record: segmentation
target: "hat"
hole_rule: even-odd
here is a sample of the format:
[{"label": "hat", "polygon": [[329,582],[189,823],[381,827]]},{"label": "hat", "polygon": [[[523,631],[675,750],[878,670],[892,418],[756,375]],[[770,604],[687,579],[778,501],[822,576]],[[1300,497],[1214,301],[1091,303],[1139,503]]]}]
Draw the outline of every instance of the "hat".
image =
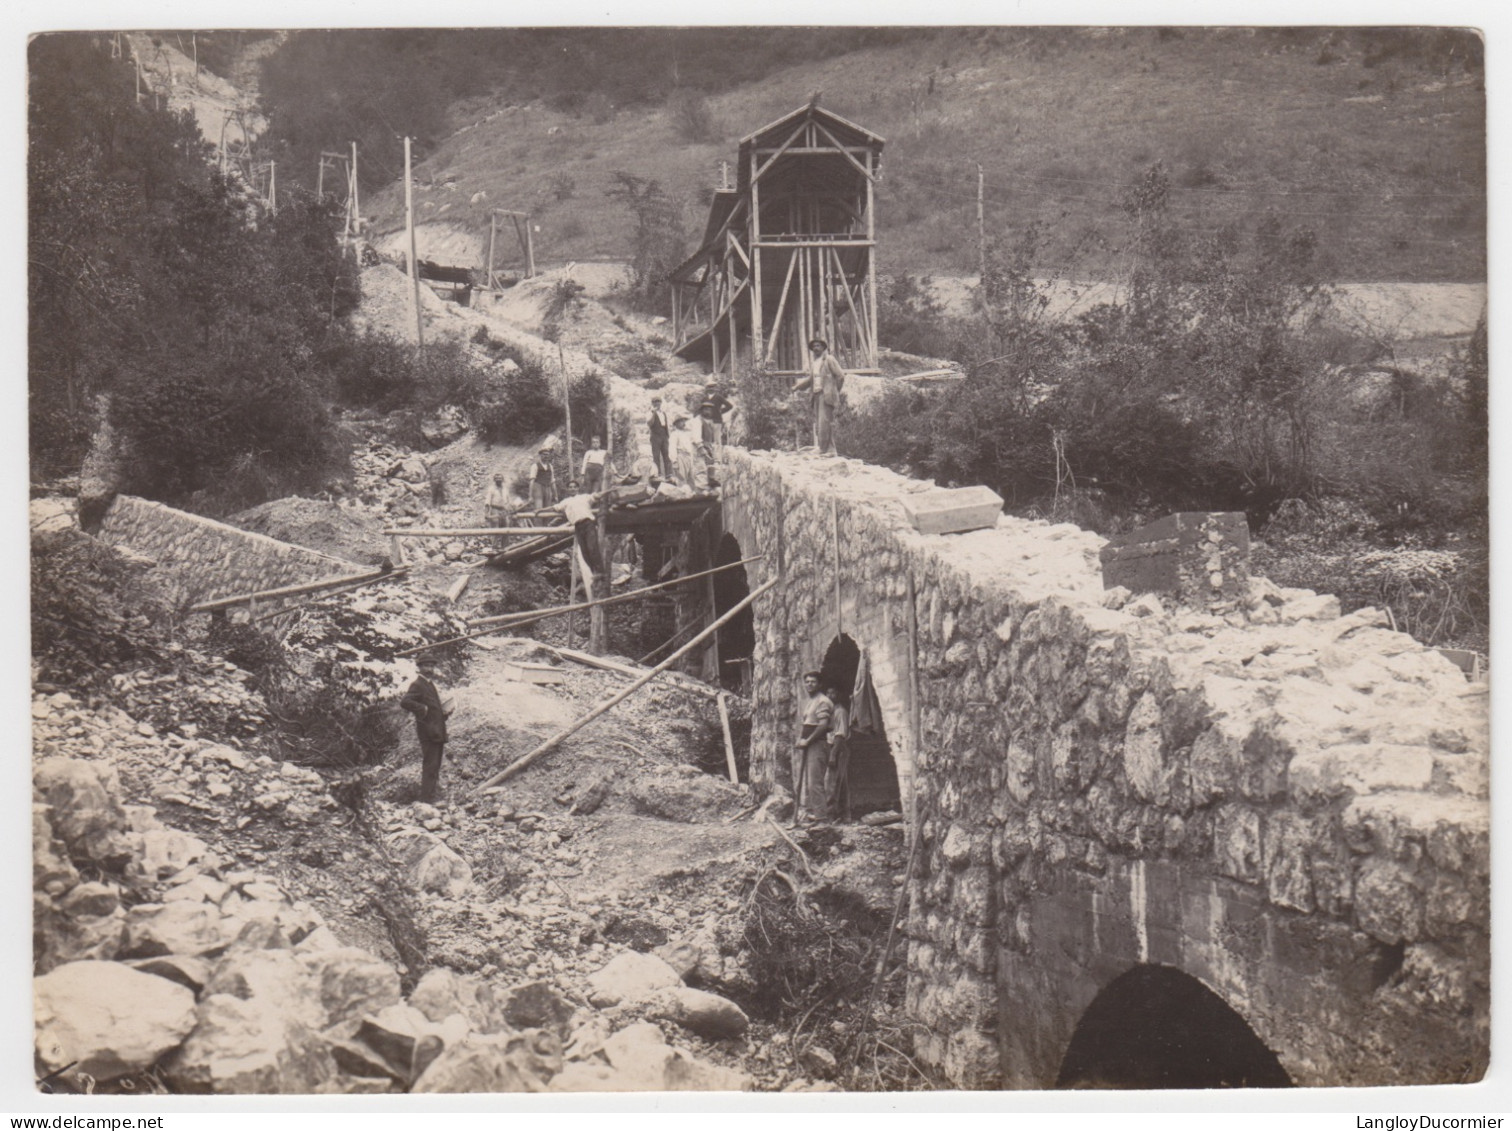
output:
[{"label": "hat", "polygon": [[662,398],[659,396],[653,396],[652,401],[653,404],[658,404],[662,403]]},{"label": "hat", "polygon": [[715,380],[710,380],[704,385],[705,389],[718,389],[718,384]]},{"label": "hat", "polygon": [[689,419],[686,414],[677,414],[673,420],[674,426],[678,424],[686,423]]},{"label": "hat", "polygon": [[828,349],[827,343],[824,339],[815,337],[808,342],[809,349]]},{"label": "hat", "polygon": [[821,677],[821,672],[817,670],[810,671],[803,672],[803,678],[806,679],[811,677],[818,681]]},{"label": "hat", "polygon": [[502,482],[505,477],[503,472],[494,472],[493,479],[497,482]]}]

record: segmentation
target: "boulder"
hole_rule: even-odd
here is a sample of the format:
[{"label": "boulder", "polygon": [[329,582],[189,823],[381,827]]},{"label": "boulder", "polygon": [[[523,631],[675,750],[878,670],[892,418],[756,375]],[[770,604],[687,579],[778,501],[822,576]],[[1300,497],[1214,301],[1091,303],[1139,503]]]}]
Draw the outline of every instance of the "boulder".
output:
[{"label": "boulder", "polygon": [[50,820],[51,806],[34,803],[32,818],[33,888],[59,895],[78,882],[78,873],[68,858],[66,845],[55,837]]},{"label": "boulder", "polygon": [[133,961],[130,965],[138,971],[164,978],[183,986],[198,995],[212,976],[215,966],[211,960],[195,956],[161,956],[147,959]]},{"label": "boulder", "polygon": [[322,1001],[319,977],[310,971],[292,951],[285,949],[264,949],[240,943],[230,948],[215,968],[204,988],[205,995],[224,994],[243,1000],[267,1002],[284,1011],[290,1021],[296,1021],[311,1029],[322,1029],[327,1023],[327,1015]]},{"label": "boulder", "polygon": [[[498,1033],[509,1027],[492,987],[475,978],[457,974],[443,967],[437,967],[427,972],[409,994],[408,1006],[420,1012],[430,1023],[439,1024],[456,1014],[465,1016],[473,1029],[481,1033]],[[514,1028],[533,1027],[526,1024],[514,1024]]]},{"label": "boulder", "polygon": [[521,1033],[472,1036],[446,1048],[415,1082],[411,1093],[545,1092],[548,1083],[562,1068],[561,1045],[555,1035],[541,1030],[531,1030]]},{"label": "boulder", "polygon": [[715,994],[684,986],[675,986],[658,991],[651,999],[652,1007],[651,1016],[670,1020],[698,1035],[710,1040],[735,1039],[744,1035],[749,1027],[749,1019],[742,1009],[732,1001]]},{"label": "boulder", "polygon": [[223,917],[215,906],[180,901],[166,904],[140,904],[128,910],[121,954],[127,957],[148,957],[179,954],[204,954],[226,946],[235,940],[239,925],[233,920]]},{"label": "boulder", "polygon": [[565,1040],[568,1035],[570,1021],[576,1009],[553,984],[542,981],[536,981],[512,987],[505,995],[502,1004],[502,1014],[509,1027],[516,1029],[540,1028],[550,1031]]},{"label": "boulder", "polygon": [[131,860],[133,845],[128,837],[125,811],[115,799],[120,786],[113,770],[87,762],[54,756],[38,763],[34,770],[33,783],[51,809],[51,823],[54,833],[63,840],[73,857],[89,859],[112,870],[121,870]]},{"label": "boulder", "polygon": [[649,1021],[631,1025],[610,1037],[604,1044],[603,1052],[608,1064],[588,1060],[569,1063],[551,1083],[552,1092],[703,1090],[737,1091],[750,1089],[754,1081],[743,1073],[711,1065],[667,1045],[660,1029]]},{"label": "boulder", "polygon": [[619,955],[604,967],[589,977],[590,1003],[599,1008],[608,1008],[622,1003],[644,1001],[659,990],[682,984],[677,972],[663,960],[652,955],[628,951]]},{"label": "boulder", "polygon": [[68,963],[90,960],[110,961],[120,954],[126,918],[126,912],[118,906],[102,915],[70,914],[51,908],[33,924],[40,927],[41,948],[37,956],[37,972],[50,970]]},{"label": "boulder", "polygon": [[49,1072],[77,1062],[77,1070],[103,1080],[146,1069],[182,1041],[195,1025],[195,994],[181,986],[114,962],[82,961],[64,965],[34,980],[34,1016],[37,1056]]},{"label": "boulder", "polygon": [[409,883],[418,890],[434,892],[452,898],[460,898],[472,886],[472,870],[465,860],[446,845],[439,837],[419,829],[410,828],[399,831],[388,838],[388,843],[400,860]]},{"label": "boulder", "polygon": [[207,845],[197,837],[169,828],[157,828],[141,831],[141,864],[148,877],[155,878],[165,878],[176,874],[191,864],[204,859],[209,850]]},{"label": "boulder", "polygon": [[228,994],[215,993],[204,996],[196,1011],[197,1020],[187,1040],[163,1062],[164,1076],[176,1090],[189,1093],[240,1094],[306,1093],[314,1091],[338,1071],[327,1043],[285,1012],[286,1003],[260,996],[245,1000]]},{"label": "boulder", "polygon": [[392,967],[363,949],[349,947],[300,955],[297,960],[316,976],[319,984],[319,998],[330,1024],[377,1011],[399,1003],[402,997],[399,975]]}]

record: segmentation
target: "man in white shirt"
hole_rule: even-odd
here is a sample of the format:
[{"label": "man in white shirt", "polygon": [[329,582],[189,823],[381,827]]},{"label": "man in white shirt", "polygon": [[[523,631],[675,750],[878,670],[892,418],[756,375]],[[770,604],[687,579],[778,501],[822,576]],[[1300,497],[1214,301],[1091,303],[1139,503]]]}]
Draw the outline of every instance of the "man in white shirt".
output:
[{"label": "man in white shirt", "polygon": [[813,357],[810,375],[799,380],[794,387],[796,391],[811,390],[811,407],[815,444],[822,455],[835,455],[833,421],[841,401],[845,375],[837,360],[829,353],[827,344],[823,339],[815,338],[808,343]]},{"label": "man in white shirt", "polygon": [[[510,525],[512,514],[510,495],[505,486],[505,475],[500,472],[494,474],[492,483],[486,494],[484,502],[484,524],[489,527],[506,527]],[[506,548],[505,536],[499,536],[496,540],[500,549]]]},{"label": "man in white shirt", "polygon": [[584,455],[581,471],[585,491],[590,494],[596,493],[603,488],[607,457],[608,453],[602,438],[595,437],[592,445]]}]

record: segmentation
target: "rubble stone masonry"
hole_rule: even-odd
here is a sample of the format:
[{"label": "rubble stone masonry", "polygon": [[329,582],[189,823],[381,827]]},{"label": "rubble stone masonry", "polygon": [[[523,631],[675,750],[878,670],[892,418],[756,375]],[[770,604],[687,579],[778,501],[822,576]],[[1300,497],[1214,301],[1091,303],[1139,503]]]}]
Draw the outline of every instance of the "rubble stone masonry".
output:
[{"label": "rubble stone masonry", "polygon": [[1252,579],[1236,600],[1199,613],[1101,584],[1098,536],[1075,527],[1002,516],[994,530],[925,537],[908,528],[899,499],[929,486],[853,461],[726,449],[723,521],[745,555],[766,555],[748,568],[751,588],[780,573],[784,583],[755,604],[753,780],[784,783],[802,695],[798,676],[844,631],[869,657],[912,835],[923,838],[910,880],[908,1010],[927,1030],[917,1050],[960,1087],[1052,1087],[1077,1022],[1103,987],[1138,964],[1169,966],[1203,983],[1244,1019],[1298,1085],[1460,1083],[1483,1075],[1489,1048],[1489,734],[1487,689],[1368,609],[1340,617],[1337,599]]},{"label": "rubble stone masonry", "polygon": [[152,560],[154,576],[176,603],[189,604],[359,572],[361,567],[348,561],[136,497],[117,496],[104,517],[99,534],[101,540]]}]

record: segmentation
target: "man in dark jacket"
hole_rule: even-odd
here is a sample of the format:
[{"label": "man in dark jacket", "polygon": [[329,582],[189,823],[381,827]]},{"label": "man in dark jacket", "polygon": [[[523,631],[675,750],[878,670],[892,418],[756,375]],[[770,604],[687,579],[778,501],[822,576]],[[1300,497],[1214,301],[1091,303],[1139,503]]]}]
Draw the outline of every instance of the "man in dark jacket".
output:
[{"label": "man in dark jacket", "polygon": [[416,716],[416,729],[422,756],[421,801],[434,802],[436,796],[443,753],[447,735],[445,711],[438,691],[432,679],[435,673],[434,662],[427,660],[420,662],[418,675],[400,701],[400,706]]},{"label": "man in dark jacket", "polygon": [[667,414],[664,410],[661,397],[652,397],[652,410],[648,419],[648,429],[653,458],[659,476],[664,479],[672,478],[674,473],[669,448],[670,426]]}]

